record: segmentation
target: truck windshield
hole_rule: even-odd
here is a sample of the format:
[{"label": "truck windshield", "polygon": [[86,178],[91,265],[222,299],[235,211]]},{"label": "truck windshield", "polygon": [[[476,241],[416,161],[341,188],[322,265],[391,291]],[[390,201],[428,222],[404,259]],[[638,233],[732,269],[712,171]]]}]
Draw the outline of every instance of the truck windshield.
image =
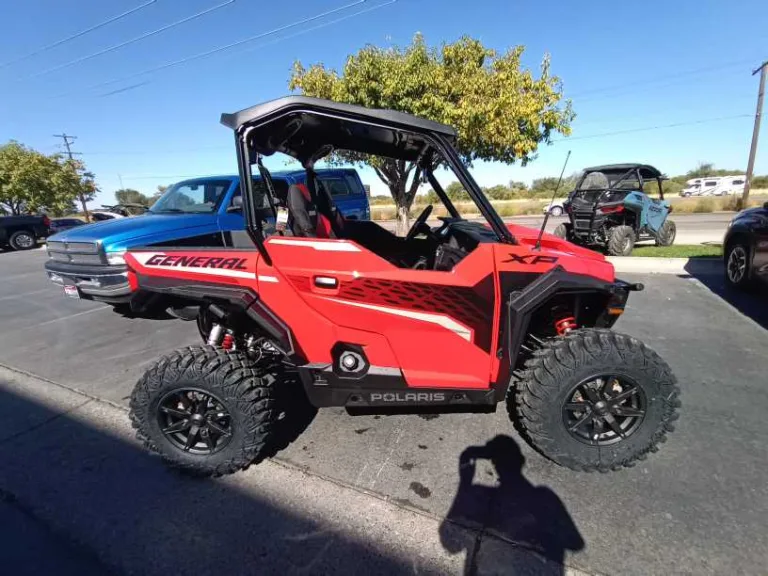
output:
[{"label": "truck windshield", "polygon": [[150,212],[155,213],[214,213],[231,184],[230,180],[206,180],[193,180],[178,183],[170,187],[150,208]]}]

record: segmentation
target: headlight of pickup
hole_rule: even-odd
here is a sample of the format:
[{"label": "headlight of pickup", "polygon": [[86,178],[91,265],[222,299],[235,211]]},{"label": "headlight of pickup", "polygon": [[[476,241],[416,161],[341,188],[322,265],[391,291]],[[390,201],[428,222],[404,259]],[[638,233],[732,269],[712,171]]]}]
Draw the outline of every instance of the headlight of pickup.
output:
[{"label": "headlight of pickup", "polygon": [[108,252],[106,255],[108,264],[113,265],[118,265],[125,264],[124,252]]}]

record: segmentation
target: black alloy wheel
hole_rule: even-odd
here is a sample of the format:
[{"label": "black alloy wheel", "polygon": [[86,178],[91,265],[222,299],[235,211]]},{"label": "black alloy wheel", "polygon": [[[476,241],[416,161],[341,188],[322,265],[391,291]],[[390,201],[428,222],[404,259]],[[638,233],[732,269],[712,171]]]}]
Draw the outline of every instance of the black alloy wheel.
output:
[{"label": "black alloy wheel", "polygon": [[562,410],[563,421],[570,434],[579,441],[596,446],[605,446],[617,443],[631,436],[641,425],[647,409],[647,402],[643,389],[627,378],[622,376],[605,375],[591,378],[576,385],[568,395]]},{"label": "black alloy wheel", "polygon": [[748,249],[742,244],[736,243],[730,247],[727,254],[726,269],[726,277],[730,284],[734,286],[742,286],[747,283],[749,276],[749,256]]},{"label": "black alloy wheel", "polygon": [[232,420],[223,403],[214,394],[191,388],[170,391],[158,402],[157,415],[160,428],[166,439],[177,448],[185,452],[201,455],[210,455],[224,448],[232,437]]}]

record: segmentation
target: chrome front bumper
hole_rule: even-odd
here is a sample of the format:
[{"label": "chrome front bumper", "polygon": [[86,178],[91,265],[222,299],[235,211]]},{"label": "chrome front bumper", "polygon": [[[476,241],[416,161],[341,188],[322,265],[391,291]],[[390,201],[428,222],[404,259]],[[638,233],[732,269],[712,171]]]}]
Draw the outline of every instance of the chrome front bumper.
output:
[{"label": "chrome front bumper", "polygon": [[133,292],[128,282],[126,265],[86,265],[68,264],[52,260],[45,262],[45,269],[49,279],[57,285],[72,285],[77,287],[82,295],[87,298],[111,302],[127,302],[133,297]]}]

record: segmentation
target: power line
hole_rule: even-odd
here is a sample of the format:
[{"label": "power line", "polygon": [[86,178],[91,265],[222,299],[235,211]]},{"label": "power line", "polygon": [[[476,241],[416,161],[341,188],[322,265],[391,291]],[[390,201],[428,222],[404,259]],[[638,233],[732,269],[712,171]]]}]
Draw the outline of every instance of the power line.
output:
[{"label": "power line", "polygon": [[369,0],[358,0],[325,12],[287,24],[242,40],[225,45],[200,53],[161,65],[138,72],[116,79],[101,82],[87,87],[89,90],[132,79],[136,77],[141,76],[173,67],[206,57],[283,31],[294,27],[314,21],[364,3]]},{"label": "power line", "polygon": [[121,19],[141,10],[155,3],[158,0],[148,0],[148,1],[127,11],[112,17],[91,27],[50,44],[44,46],[17,58],[0,64],[0,69],[27,59],[59,46],[65,43],[73,40]]},{"label": "power line", "polygon": [[[747,118],[753,116],[750,114],[741,114],[737,115],[702,119],[663,125],[657,125],[579,136],[558,138],[551,141],[553,142],[570,141],[584,139],[591,139],[644,131],[649,131],[695,125],[742,118]],[[85,151],[85,156],[134,156],[155,155],[156,152],[141,150],[135,150],[133,151],[102,151],[90,153]],[[174,149],[172,152],[191,154],[199,152],[205,152],[213,150],[228,150],[232,147],[228,145],[218,145],[214,146],[199,147],[187,149]],[[169,179],[177,176],[168,176]]]},{"label": "power line", "polygon": [[744,60],[732,61],[718,65],[684,71],[670,75],[659,76],[654,78],[641,80],[622,84],[596,88],[575,93],[567,97],[571,98],[578,98],[584,95],[600,94],[601,93],[630,88],[634,86],[644,86],[670,79],[676,80],[683,77],[740,66],[753,61],[750,59]]},{"label": "power line", "polygon": [[222,3],[192,15],[136,37],[85,56],[80,57],[48,69],[26,76],[15,79],[18,80],[23,80],[37,77],[66,68],[102,55],[111,52],[161,33],[165,31],[201,17],[207,14],[220,9],[235,2],[235,0],[227,0]]},{"label": "power line", "polygon": [[551,140],[552,142],[571,141],[575,140],[599,138],[631,133],[655,130],[710,123],[714,122],[730,120],[734,119],[751,117],[751,114],[741,114],[739,115],[702,119],[691,121],[661,125],[614,131],[588,135],[571,137],[565,137]]},{"label": "power line", "polygon": [[[306,34],[363,14],[379,9],[396,2],[399,0],[389,0],[389,1],[358,11],[352,13],[311,27],[303,29],[298,32],[267,41],[229,55],[230,56],[241,55],[245,53]],[[99,95],[100,97],[104,97],[137,88],[152,81],[148,81],[130,86],[123,90],[118,90]],[[208,52],[204,54],[191,57],[166,65],[161,66],[160,68],[165,68],[173,65],[186,63],[197,58],[210,55]],[[368,0],[361,0],[345,7],[338,8],[331,13],[366,1]],[[145,71],[120,80],[125,80],[134,76],[151,72]],[[311,18],[313,20],[328,15],[328,13]],[[290,25],[290,27],[305,23],[304,21]],[[258,36],[263,37],[269,33],[263,33]],[[116,79],[108,82],[111,83],[117,82]],[[246,41],[256,40],[255,38]]]}]

